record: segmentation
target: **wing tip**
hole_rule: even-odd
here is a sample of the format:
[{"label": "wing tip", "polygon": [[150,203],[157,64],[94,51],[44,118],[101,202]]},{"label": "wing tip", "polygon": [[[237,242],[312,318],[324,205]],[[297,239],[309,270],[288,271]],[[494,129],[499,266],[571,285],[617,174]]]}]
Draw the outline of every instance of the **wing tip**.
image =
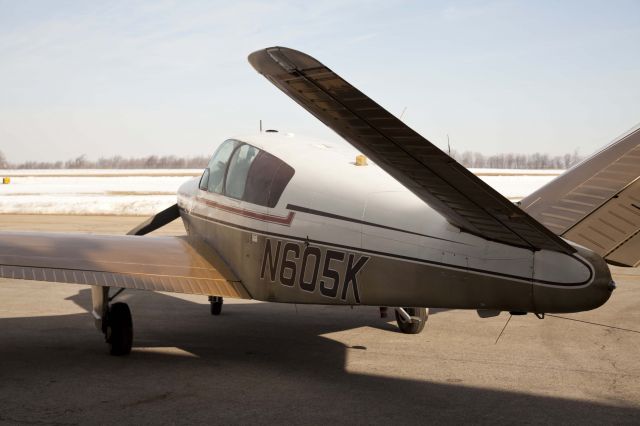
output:
[{"label": "wing tip", "polygon": [[280,46],[274,46],[255,51],[248,55],[248,60],[254,69],[261,74],[266,75],[285,72],[289,73],[317,66],[322,66],[322,63],[313,57],[303,52],[291,48]]}]

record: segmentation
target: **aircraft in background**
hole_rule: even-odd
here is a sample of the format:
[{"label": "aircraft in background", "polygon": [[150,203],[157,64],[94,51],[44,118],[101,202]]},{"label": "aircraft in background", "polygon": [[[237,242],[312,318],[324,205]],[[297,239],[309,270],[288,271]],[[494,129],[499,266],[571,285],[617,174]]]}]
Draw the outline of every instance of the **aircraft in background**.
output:
[{"label": "aircraft in background", "polygon": [[[481,317],[492,316],[502,311],[536,314],[578,312],[604,305],[615,287],[607,263],[633,267],[640,263],[640,131],[635,129],[515,205],[317,60],[293,49],[274,47],[251,53],[248,61],[261,74],[351,144],[353,149],[273,131],[227,140],[220,145],[201,177],[180,186],[176,204],[139,225],[126,236],[0,232],[0,277],[92,285],[93,314],[114,355],[130,353],[133,336],[131,312],[125,303],[112,303],[121,290],[110,296],[110,287],[209,295],[212,314],[220,314],[224,296],[273,302],[394,307],[400,331],[417,334],[424,328],[429,308],[477,309]],[[184,237],[140,237],[180,217],[188,234]]]}]

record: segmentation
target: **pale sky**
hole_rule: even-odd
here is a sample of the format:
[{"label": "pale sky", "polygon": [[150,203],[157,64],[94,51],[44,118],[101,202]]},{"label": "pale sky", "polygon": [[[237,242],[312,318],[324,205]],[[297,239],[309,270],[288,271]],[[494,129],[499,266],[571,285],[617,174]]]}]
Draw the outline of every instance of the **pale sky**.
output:
[{"label": "pale sky", "polygon": [[293,1],[56,1],[0,0],[0,148],[11,162],[65,160],[83,154],[90,156],[209,155],[218,143],[229,136],[257,131],[260,118],[267,127],[336,141],[338,137],[254,71],[245,59],[250,52],[275,45],[299,49],[317,58],[397,116],[407,107],[403,121],[440,147],[446,147],[447,133],[456,151],[472,150],[490,154],[501,152],[591,153],[640,121],[640,3],[636,1],[375,1],[325,0],[313,2]]}]

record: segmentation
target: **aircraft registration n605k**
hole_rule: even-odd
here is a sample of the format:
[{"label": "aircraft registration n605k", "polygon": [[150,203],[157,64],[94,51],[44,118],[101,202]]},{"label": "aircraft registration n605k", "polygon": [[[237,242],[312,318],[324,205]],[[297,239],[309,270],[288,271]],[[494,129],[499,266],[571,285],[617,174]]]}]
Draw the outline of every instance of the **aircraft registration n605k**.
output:
[{"label": "aircraft registration n605k", "polygon": [[[114,355],[128,354],[132,346],[132,318],[126,303],[112,303],[111,287],[203,294],[210,297],[212,314],[220,314],[223,297],[250,298],[270,302],[388,306],[394,308],[400,331],[418,334],[424,327],[429,307],[478,310],[481,316],[497,315],[501,311],[538,314],[572,312],[594,309],[607,301],[615,287],[607,263],[636,268],[640,261],[640,132],[637,128],[515,205],[314,58],[292,49],[273,47],[250,54],[249,61],[257,71],[350,143],[353,149],[272,131],[225,140],[218,148],[201,177],[187,182],[179,189],[177,203],[138,226],[126,236],[109,236],[0,232],[0,276],[18,279],[91,284],[94,316]],[[141,237],[180,217],[187,231],[187,237]]]}]

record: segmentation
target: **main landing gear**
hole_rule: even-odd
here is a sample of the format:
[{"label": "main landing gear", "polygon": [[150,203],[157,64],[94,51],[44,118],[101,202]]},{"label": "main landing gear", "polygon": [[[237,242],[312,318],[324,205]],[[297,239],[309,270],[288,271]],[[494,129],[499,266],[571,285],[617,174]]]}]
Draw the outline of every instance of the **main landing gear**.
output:
[{"label": "main landing gear", "polygon": [[395,308],[395,315],[398,327],[402,333],[409,334],[418,334],[424,329],[428,316],[428,308],[406,308]]},{"label": "main landing gear", "polygon": [[223,303],[223,297],[217,296],[209,296],[210,307],[211,315],[212,315],[216,316],[221,314],[222,307]]},{"label": "main landing gear", "polygon": [[110,303],[125,290],[121,287],[110,297],[109,292],[110,288],[105,286],[91,286],[92,303],[93,307],[92,312],[95,322],[96,328],[104,334],[106,343],[108,343],[111,355],[120,356],[130,354],[133,340],[133,323],[131,313],[127,304],[122,302]]},{"label": "main landing gear", "polygon": [[110,354],[116,356],[128,355],[131,351],[133,339],[133,329],[132,318],[129,307],[126,303],[119,302],[109,305],[108,310],[102,324],[102,330],[105,335],[105,339],[110,348]]}]

